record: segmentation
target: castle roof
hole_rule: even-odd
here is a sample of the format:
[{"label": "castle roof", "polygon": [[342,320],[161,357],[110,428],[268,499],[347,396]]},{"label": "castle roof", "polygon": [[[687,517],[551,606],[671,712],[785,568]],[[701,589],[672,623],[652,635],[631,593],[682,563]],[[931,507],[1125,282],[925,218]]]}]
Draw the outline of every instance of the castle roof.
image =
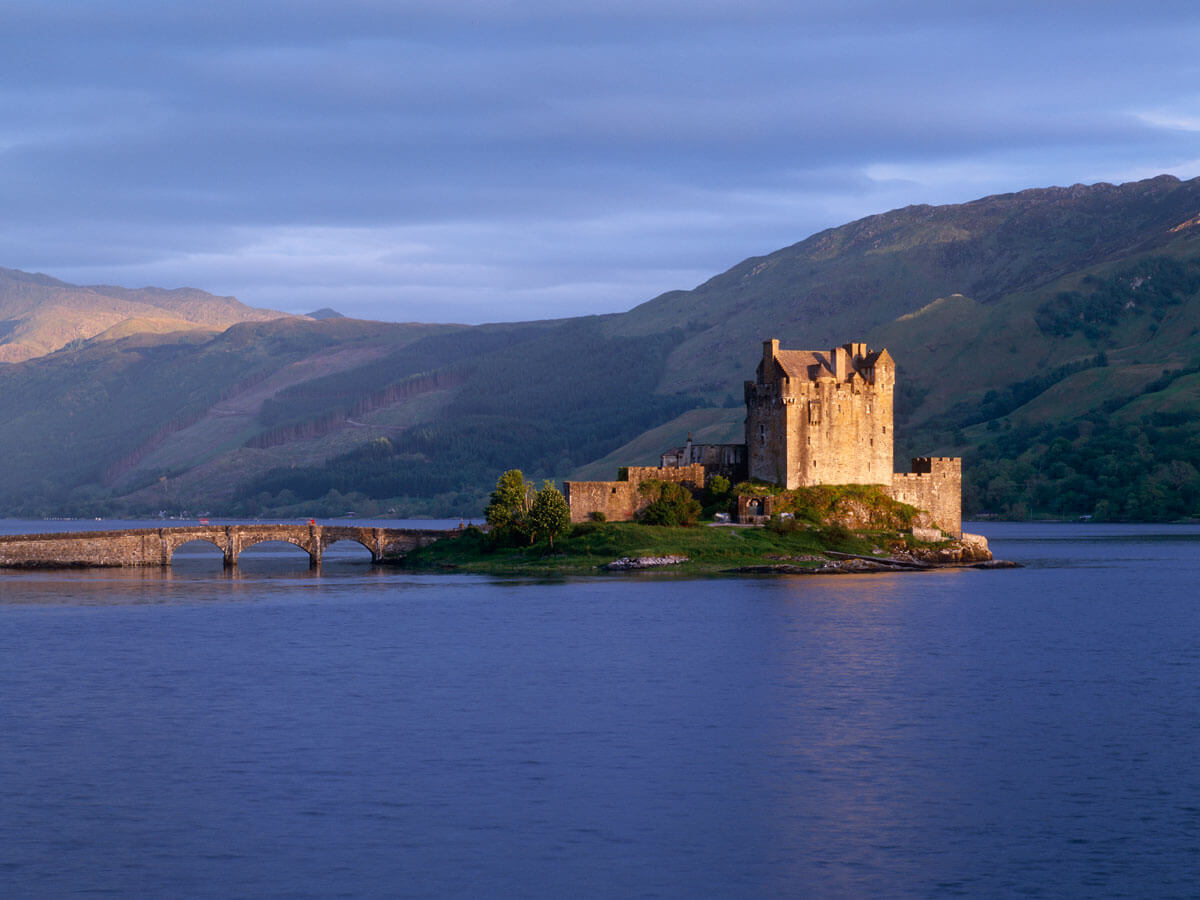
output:
[{"label": "castle roof", "polygon": [[778,348],[778,341],[772,340],[763,346],[768,355],[764,359],[764,364],[768,358],[773,362],[772,370],[768,372],[760,367],[764,378],[780,377],[810,382],[827,378],[849,382],[857,378],[870,377],[865,373],[879,365],[891,365],[891,358],[886,349],[867,352],[865,343],[848,344],[828,352],[805,350],[787,350]]},{"label": "castle roof", "polygon": [[775,352],[774,358],[786,377],[811,380],[824,376],[832,376],[833,372],[828,363],[827,354],[822,354],[815,351],[799,350],[781,350]]}]

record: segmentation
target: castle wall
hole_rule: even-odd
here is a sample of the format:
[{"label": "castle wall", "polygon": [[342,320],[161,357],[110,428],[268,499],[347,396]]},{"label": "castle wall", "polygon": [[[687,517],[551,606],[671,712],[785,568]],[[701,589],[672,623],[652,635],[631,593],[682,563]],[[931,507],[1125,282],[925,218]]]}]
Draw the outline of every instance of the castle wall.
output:
[{"label": "castle wall", "polygon": [[572,522],[582,522],[590,520],[594,513],[601,513],[609,521],[630,521],[635,515],[639,498],[636,487],[628,482],[613,481],[609,482],[573,482],[569,481],[564,483],[564,493],[570,507]]},{"label": "castle wall", "polygon": [[793,402],[798,414],[794,416],[790,434],[795,458],[791,462],[787,488],[823,484],[888,484],[893,470],[891,425],[892,417],[892,395],[860,380],[849,383],[823,380],[800,385]]},{"label": "castle wall", "polygon": [[572,523],[588,521],[594,512],[602,513],[608,521],[630,521],[649,503],[638,489],[643,482],[652,480],[681,483],[695,491],[703,489],[705,482],[705,468],[701,463],[670,468],[628,466],[620,471],[624,478],[617,481],[585,482],[564,482],[564,493],[570,507]]},{"label": "castle wall", "polygon": [[759,384],[747,381],[745,385],[745,396],[747,408],[746,428],[747,468],[749,478],[792,487],[786,480],[796,467],[789,453],[791,448],[788,439],[794,417],[794,404],[785,397],[778,384]]},{"label": "castle wall", "polygon": [[746,444],[697,444],[692,442],[689,435],[689,441],[682,447],[673,448],[660,456],[660,468],[677,468],[699,463],[704,467],[706,479],[718,474],[734,483],[747,479]]},{"label": "castle wall", "polygon": [[892,478],[889,494],[896,500],[916,507],[927,512],[927,523],[956,538],[962,535],[961,501],[962,481],[961,458],[923,457],[912,459],[912,473],[895,473]]}]

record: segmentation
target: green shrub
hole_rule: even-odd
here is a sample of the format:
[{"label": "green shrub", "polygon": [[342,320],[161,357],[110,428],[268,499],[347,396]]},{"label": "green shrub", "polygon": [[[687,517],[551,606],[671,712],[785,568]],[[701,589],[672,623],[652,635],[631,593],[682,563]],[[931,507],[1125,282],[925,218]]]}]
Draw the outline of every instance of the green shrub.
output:
[{"label": "green shrub", "polygon": [[637,514],[637,520],[644,524],[666,526],[691,526],[696,523],[702,512],[701,506],[688,489],[679,483],[650,480],[639,485],[639,492],[650,500],[649,504]]}]

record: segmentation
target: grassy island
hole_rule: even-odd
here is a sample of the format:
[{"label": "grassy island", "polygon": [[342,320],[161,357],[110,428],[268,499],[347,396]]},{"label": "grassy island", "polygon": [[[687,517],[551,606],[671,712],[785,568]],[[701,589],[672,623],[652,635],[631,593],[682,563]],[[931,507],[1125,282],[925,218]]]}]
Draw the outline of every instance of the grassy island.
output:
[{"label": "grassy island", "polygon": [[841,555],[918,560],[936,559],[939,552],[952,552],[956,542],[929,544],[913,540],[912,535],[893,531],[854,533],[840,526],[810,527],[786,521],[770,526],[667,527],[628,523],[577,523],[550,548],[544,541],[522,547],[497,543],[479,529],[467,528],[460,537],[442,540],[411,553],[396,564],[413,571],[516,575],[569,575],[605,573],[607,565],[621,559],[685,557],[687,561],[655,569],[682,574],[714,574],[741,571],[784,571],[822,568]]}]

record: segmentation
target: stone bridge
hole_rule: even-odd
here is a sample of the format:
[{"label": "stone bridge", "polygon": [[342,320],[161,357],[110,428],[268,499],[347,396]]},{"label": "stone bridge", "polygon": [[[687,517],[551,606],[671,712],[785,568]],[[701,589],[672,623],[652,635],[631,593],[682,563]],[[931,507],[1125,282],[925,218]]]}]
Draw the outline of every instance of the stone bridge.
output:
[{"label": "stone bridge", "polygon": [[404,555],[414,549],[457,534],[460,530],[398,529],[357,526],[285,525],[254,524],[219,526],[204,525],[137,529],[0,536],[0,567],[36,568],[75,567],[169,567],[176,549],[193,541],[208,542],[223,552],[225,567],[235,567],[242,551],[257,544],[270,541],[287,542],[309,553],[310,567],[320,567],[325,548],[339,541],[353,541],[370,551],[373,563]]}]

